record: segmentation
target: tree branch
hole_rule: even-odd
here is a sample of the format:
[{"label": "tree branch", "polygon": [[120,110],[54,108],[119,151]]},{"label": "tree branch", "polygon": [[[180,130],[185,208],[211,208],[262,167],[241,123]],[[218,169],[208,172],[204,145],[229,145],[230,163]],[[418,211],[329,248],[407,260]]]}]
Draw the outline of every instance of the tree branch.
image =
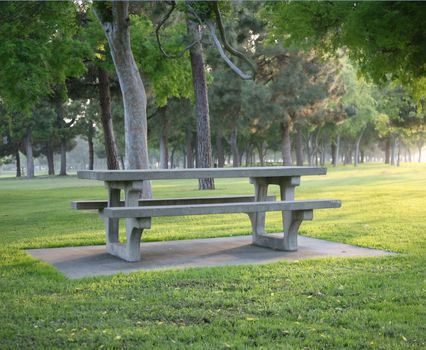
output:
[{"label": "tree branch", "polygon": [[244,80],[249,80],[253,79],[253,75],[243,73],[226,55],[223,49],[219,40],[216,35],[215,30],[214,24],[209,21],[206,23],[210,33],[222,59],[223,59],[232,70]]},{"label": "tree branch", "polygon": [[173,55],[166,52],[161,44],[160,35],[159,33],[161,28],[168,19],[174,10],[176,5],[174,1],[172,2],[171,3],[171,8],[169,11],[157,26],[155,31],[157,43],[159,48],[163,55],[167,58],[174,59],[182,57],[186,51],[190,50],[192,47],[196,45],[198,41],[194,41],[189,45],[184,48],[180,53]]},{"label": "tree branch", "polygon": [[248,64],[253,73],[253,79],[256,73],[256,68],[254,64],[242,53],[232,47],[228,42],[226,38],[224,27],[217,1],[213,1],[211,4],[213,8],[215,15],[216,21],[222,41],[223,44],[225,48],[230,54],[238,57]]}]

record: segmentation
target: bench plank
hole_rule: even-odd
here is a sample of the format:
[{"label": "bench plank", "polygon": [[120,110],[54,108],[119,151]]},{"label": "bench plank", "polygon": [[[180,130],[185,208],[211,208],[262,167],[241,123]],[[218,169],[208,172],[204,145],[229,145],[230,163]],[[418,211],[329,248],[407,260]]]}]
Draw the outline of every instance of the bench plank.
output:
[{"label": "bench plank", "polygon": [[[177,205],[200,204],[229,203],[234,203],[253,202],[255,198],[253,195],[236,195],[234,196],[204,197],[175,198],[157,199],[143,199],[139,200],[139,206],[166,206]],[[80,201],[71,201],[71,208],[77,210],[104,210],[108,205],[108,200],[80,200]],[[275,196],[269,196],[266,198],[270,201],[275,200]],[[124,207],[124,201],[120,201],[120,207]]]},{"label": "bench plank", "polygon": [[105,208],[102,214],[106,217],[113,218],[141,218],[169,216],[201,215],[212,214],[241,213],[252,213],[262,211],[298,211],[329,208],[337,208],[341,207],[341,201],[337,200],[295,200],[291,201],[272,201],[245,203],[206,204],[196,204],[182,205],[141,207]]},{"label": "bench plank", "polygon": [[211,177],[216,178],[238,178],[245,177],[249,178],[262,177],[285,177],[311,175],[326,175],[327,168],[321,167],[279,166],[281,167],[251,167],[229,168],[206,168],[184,169],[170,169],[154,170],[150,169],[144,170],[107,170],[109,171],[95,170],[92,171],[88,170],[78,171],[78,178],[106,181],[133,181],[154,180],[177,179],[192,179],[207,178]]}]

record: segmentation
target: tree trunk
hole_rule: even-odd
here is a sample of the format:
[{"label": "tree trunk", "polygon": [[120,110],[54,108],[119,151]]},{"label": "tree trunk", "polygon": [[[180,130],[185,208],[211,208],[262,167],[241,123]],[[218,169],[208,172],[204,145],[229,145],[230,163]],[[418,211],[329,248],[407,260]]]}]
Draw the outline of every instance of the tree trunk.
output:
[{"label": "tree trunk", "polygon": [[113,126],[111,107],[110,85],[107,71],[101,67],[98,67],[99,89],[99,97],[101,113],[101,121],[103,130],[104,138],[104,145],[106,154],[107,166],[108,170],[116,170],[120,169],[120,165],[118,151]]},{"label": "tree trunk", "polygon": [[91,131],[88,136],[88,141],[89,159],[89,166],[88,170],[93,170],[94,168],[94,152],[93,137],[91,133]]},{"label": "tree trunk", "polygon": [[160,108],[160,112],[161,122],[162,123],[159,143],[160,153],[160,168],[163,169],[168,169],[169,154],[168,149],[168,131],[169,123],[165,114],[166,110],[166,106]]},{"label": "tree trunk", "polygon": [[393,136],[392,135],[391,142],[391,159],[390,163],[391,165],[395,165],[396,155],[396,138]]},{"label": "tree trunk", "polygon": [[46,155],[48,167],[48,175],[55,175],[54,162],[54,154],[52,146],[50,139],[46,144]]},{"label": "tree trunk", "polygon": [[335,157],[335,161],[333,162],[333,166],[336,167],[338,165],[339,161],[339,157],[340,149],[341,139],[340,134],[337,135],[336,144]]},{"label": "tree trunk", "polygon": [[388,135],[386,139],[385,148],[385,164],[390,164],[391,146],[391,135]]},{"label": "tree trunk", "polygon": [[193,168],[194,166],[193,153],[192,136],[192,132],[188,129],[187,128],[185,140],[186,138],[185,146],[186,160],[186,164],[187,168]]},{"label": "tree trunk", "polygon": [[21,177],[21,161],[20,156],[19,147],[17,147],[15,155],[16,161],[16,177]]},{"label": "tree trunk", "polygon": [[176,147],[173,147],[172,150],[170,160],[170,167],[171,169],[175,168],[175,155]]},{"label": "tree trunk", "polygon": [[303,149],[303,145],[302,134],[301,125],[296,123],[295,125],[296,131],[295,143],[296,161],[297,166],[303,166],[304,160]]},{"label": "tree trunk", "polygon": [[224,149],[223,146],[223,139],[221,131],[217,131],[216,134],[216,149],[218,162],[217,166],[220,168],[223,168],[225,163]]},{"label": "tree trunk", "polygon": [[60,151],[61,159],[60,157],[61,162],[60,167],[60,174],[58,175],[65,176],[67,175],[66,152],[66,139],[65,137],[61,137],[60,142]]},{"label": "tree trunk", "polygon": [[332,140],[331,145],[331,165],[332,163],[333,167],[335,167],[336,159],[336,144],[335,140]]},{"label": "tree trunk", "polygon": [[290,130],[290,126],[288,122],[283,122],[282,125],[282,149],[283,165],[286,166],[292,166],[291,151]]},{"label": "tree trunk", "polygon": [[397,144],[398,149],[397,158],[397,164],[396,164],[398,168],[400,166],[401,150],[401,140],[398,140],[398,146]]},{"label": "tree trunk", "polygon": [[[104,13],[95,7],[95,12],[100,20],[109,43],[110,50],[120,85],[123,99],[124,111],[125,137],[125,169],[149,169],[149,162],[147,140],[147,133],[146,98],[145,89],[136,63],[133,54],[130,42],[130,21],[128,13],[129,1],[113,1],[112,6],[112,18],[107,18]],[[152,193],[150,183],[144,180],[142,198],[152,198]]]},{"label": "tree trunk", "polygon": [[24,142],[26,155],[27,165],[27,177],[30,178],[34,177],[34,162],[32,144],[32,132],[31,128],[27,128],[26,134],[24,138]]},{"label": "tree trunk", "polygon": [[262,141],[261,143],[259,143],[257,147],[259,158],[260,166],[264,166],[264,155],[265,157],[263,143]]},{"label": "tree trunk", "polygon": [[362,129],[359,136],[358,137],[356,142],[355,153],[354,161],[354,165],[356,168],[359,164],[359,160],[360,154],[359,155],[360,143],[365,129]]},{"label": "tree trunk", "polygon": [[230,138],[230,143],[233,163],[233,167],[239,167],[241,163],[241,159],[239,151],[237,142],[238,136],[238,131],[237,126],[234,126],[231,133]]},{"label": "tree trunk", "polygon": [[[190,49],[190,54],[195,100],[195,107],[197,130],[197,167],[204,168],[210,168],[212,165],[212,160],[211,139],[207,89],[205,74],[203,54],[203,49],[201,43],[201,38],[202,34],[199,25],[195,22],[188,19],[187,24],[188,33],[192,40],[199,41]],[[199,180],[199,190],[214,189],[214,178],[204,178]]]},{"label": "tree trunk", "polygon": [[365,154],[364,150],[361,150],[360,153],[360,163],[364,163],[365,161]]},{"label": "tree trunk", "polygon": [[418,160],[419,164],[421,162],[422,154],[423,143],[419,144],[418,145]]}]

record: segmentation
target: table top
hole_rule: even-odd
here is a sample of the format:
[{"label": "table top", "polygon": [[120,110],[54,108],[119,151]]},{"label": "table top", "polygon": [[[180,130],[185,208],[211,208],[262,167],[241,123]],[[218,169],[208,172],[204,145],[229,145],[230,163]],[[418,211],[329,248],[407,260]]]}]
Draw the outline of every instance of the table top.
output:
[{"label": "table top", "polygon": [[161,169],[133,170],[89,170],[77,171],[78,178],[105,181],[131,181],[154,180],[179,179],[218,178],[232,178],[251,177],[255,178],[264,177],[286,177],[312,175],[326,175],[327,169],[323,167],[287,166],[272,166],[270,167],[248,167],[226,168],[204,168],[182,169]]}]

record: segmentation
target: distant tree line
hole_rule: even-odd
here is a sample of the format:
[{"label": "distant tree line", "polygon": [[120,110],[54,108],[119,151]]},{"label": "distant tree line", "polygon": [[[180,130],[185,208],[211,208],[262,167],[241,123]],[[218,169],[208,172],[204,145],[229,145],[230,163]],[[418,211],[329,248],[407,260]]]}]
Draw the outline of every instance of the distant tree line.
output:
[{"label": "distant tree line", "polygon": [[[26,176],[34,177],[34,158],[45,156],[49,174],[67,175],[67,153],[76,146],[75,138],[79,136],[88,142],[88,169],[93,169],[95,155],[105,158],[108,169],[133,169],[157,166],[161,168],[266,165],[270,163],[292,165],[355,164],[382,159],[385,163],[398,165],[402,161],[420,161],[426,135],[425,92],[426,55],[423,44],[425,7],[417,3],[379,3],[193,2],[150,2],[132,3],[122,1],[97,3],[51,2],[0,2],[0,163],[16,162],[16,176],[21,176],[21,153],[26,157]],[[201,179],[200,189],[214,188],[214,179]],[[54,154],[60,155],[60,170],[54,168]],[[406,35],[402,37],[395,33],[403,25]],[[365,38],[365,27],[369,28],[370,41]],[[149,198],[151,190],[147,186],[143,193]],[[371,15],[376,19],[370,29]],[[407,27],[408,20],[417,21]]]}]

